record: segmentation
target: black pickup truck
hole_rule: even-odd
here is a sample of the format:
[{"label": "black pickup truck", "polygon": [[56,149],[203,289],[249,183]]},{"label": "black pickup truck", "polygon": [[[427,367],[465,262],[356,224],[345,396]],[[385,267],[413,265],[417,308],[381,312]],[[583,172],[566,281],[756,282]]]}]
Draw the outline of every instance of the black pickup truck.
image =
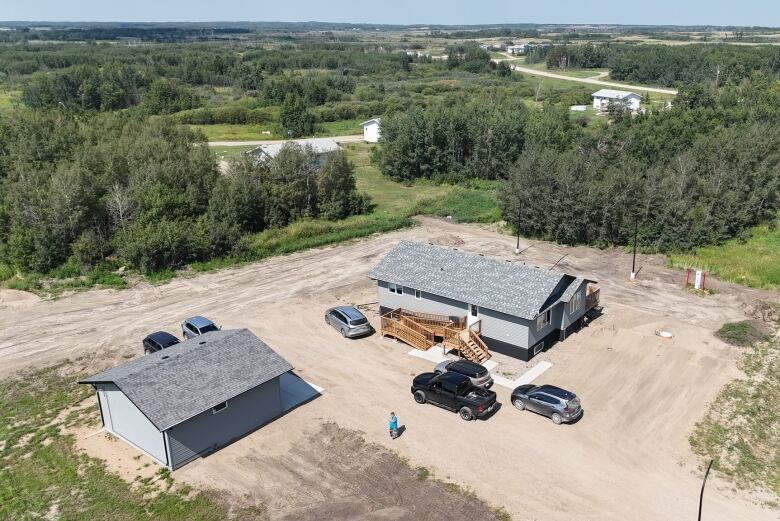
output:
[{"label": "black pickup truck", "polygon": [[415,377],[412,384],[411,391],[417,403],[422,404],[428,402],[452,411],[457,411],[463,420],[469,421],[487,415],[496,405],[496,392],[473,386],[468,376],[452,372],[446,372],[438,375],[432,372],[426,372]]}]

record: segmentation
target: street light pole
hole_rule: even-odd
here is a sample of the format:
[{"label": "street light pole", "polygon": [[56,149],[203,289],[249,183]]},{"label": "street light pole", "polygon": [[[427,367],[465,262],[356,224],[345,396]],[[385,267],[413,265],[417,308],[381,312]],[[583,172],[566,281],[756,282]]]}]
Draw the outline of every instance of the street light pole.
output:
[{"label": "street light pole", "polygon": [[713,464],[713,460],[711,460],[708,466],[704,476],[700,494],[700,498],[698,514],[698,521],[701,521],[703,498],[704,491],[708,475]]},{"label": "street light pole", "polygon": [[633,244],[633,252],[632,267],[630,277],[631,280],[634,280],[636,276],[636,254],[637,246],[638,224],[638,219],[635,215],[635,222]]}]

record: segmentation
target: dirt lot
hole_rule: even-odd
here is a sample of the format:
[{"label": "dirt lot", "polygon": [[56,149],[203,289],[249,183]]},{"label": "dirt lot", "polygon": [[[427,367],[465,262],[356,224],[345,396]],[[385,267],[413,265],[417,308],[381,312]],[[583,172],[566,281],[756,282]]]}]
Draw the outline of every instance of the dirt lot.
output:
[{"label": "dirt lot", "polygon": [[[248,327],[294,364],[299,375],[326,389],[321,397],[231,445],[174,473],[175,480],[245,495],[266,505],[273,518],[343,518],[345,514],[376,519],[416,519],[413,495],[405,494],[402,501],[376,500],[396,492],[381,490],[371,499],[373,472],[370,443],[380,443],[407,458],[412,466],[424,466],[441,479],[457,482],[494,506],[504,506],[516,520],[624,519],[647,520],[690,518],[696,515],[701,470],[688,445],[687,435],[722,385],[737,375],[732,350],[712,334],[725,321],[743,319],[745,306],[776,295],[716,283],[716,295],[698,296],[681,289],[682,275],[665,269],[661,258],[641,257],[640,283],[628,282],[629,254],[535,243],[522,256],[528,263],[548,268],[560,259],[557,269],[599,280],[606,313],[589,327],[540,357],[555,364],[539,379],[573,389],[582,397],[586,415],[575,425],[557,427],[544,418],[512,409],[507,389],[497,388],[503,408],[488,421],[466,423],[439,408],[415,405],[409,393],[410,376],[431,367],[426,361],[407,356],[407,346],[377,337],[347,341],[323,324],[323,309],[335,303],[371,304],[377,300],[372,283],[365,277],[372,266],[400,238],[418,238],[486,254],[513,256],[514,240],[483,228],[424,218],[420,227],[336,247],[304,252],[240,268],[175,280],[164,286],[141,285],[125,291],[91,291],[48,302],[13,292],[0,292],[0,375],[28,366],[42,366],[60,358],[94,354],[83,370],[94,371],[115,363],[121,355],[140,353],[140,338],[153,329],[177,331],[180,320],[191,313],[209,316],[225,327]],[[708,486],[705,507],[707,520],[776,520],[779,512],[765,505],[766,497],[738,492],[716,475]],[[388,440],[384,418],[394,409],[407,430],[397,441]],[[658,328],[674,332],[673,340],[662,340],[653,334]],[[369,445],[353,432],[362,432]],[[341,512],[344,501],[353,505]]]}]

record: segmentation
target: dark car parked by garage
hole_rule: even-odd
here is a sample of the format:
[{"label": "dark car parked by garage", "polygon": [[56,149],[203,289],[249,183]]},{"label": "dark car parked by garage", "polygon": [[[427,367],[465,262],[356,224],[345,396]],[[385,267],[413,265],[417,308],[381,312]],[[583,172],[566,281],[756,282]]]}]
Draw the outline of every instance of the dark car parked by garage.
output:
[{"label": "dark car parked by garage", "polygon": [[325,314],[325,321],[335,329],[339,331],[344,337],[351,338],[371,334],[374,330],[366,317],[356,308],[352,306],[339,306],[328,309]]},{"label": "dark car parked by garage", "polygon": [[512,404],[519,410],[528,410],[550,417],[555,424],[575,421],[581,416],[583,411],[579,400],[575,394],[569,391],[550,385],[535,386],[531,384],[525,384],[514,389],[511,396]]},{"label": "dark car parked by garage", "polygon": [[157,331],[144,338],[143,342],[144,354],[149,354],[160,351],[164,349],[179,343],[179,340],[173,335],[164,331]]}]

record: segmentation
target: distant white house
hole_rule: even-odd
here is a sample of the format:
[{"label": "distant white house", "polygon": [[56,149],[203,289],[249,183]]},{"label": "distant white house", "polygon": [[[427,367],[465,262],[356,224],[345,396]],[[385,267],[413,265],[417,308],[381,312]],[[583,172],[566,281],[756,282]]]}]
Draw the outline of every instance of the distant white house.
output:
[{"label": "distant white house", "polygon": [[380,120],[378,117],[373,119],[369,120],[362,123],[364,141],[367,143],[377,143],[380,137],[381,137]]},{"label": "distant white house", "polygon": [[593,102],[593,108],[600,111],[604,111],[608,110],[610,105],[614,103],[619,103],[633,111],[639,111],[642,96],[632,92],[608,89],[603,89],[592,94]]}]

